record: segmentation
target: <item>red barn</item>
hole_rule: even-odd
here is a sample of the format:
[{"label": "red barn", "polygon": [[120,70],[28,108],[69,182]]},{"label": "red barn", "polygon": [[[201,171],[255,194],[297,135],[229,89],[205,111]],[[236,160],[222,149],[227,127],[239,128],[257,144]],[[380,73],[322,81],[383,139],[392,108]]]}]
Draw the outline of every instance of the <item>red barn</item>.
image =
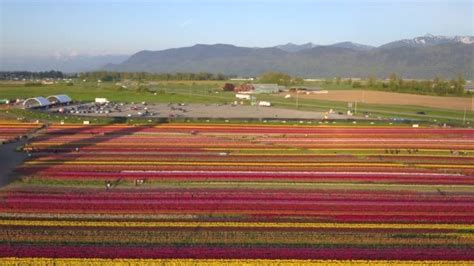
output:
[{"label": "red barn", "polygon": [[231,83],[225,83],[223,87],[221,88],[225,91],[234,91],[235,86]]},{"label": "red barn", "polygon": [[247,92],[255,90],[255,87],[251,84],[242,84],[234,88],[234,92]]}]

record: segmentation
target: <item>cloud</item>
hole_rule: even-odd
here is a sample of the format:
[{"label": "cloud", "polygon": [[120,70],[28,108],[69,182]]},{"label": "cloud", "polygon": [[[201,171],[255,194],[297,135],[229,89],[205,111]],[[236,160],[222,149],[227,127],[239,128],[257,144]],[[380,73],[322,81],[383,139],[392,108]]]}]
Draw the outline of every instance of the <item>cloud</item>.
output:
[{"label": "cloud", "polygon": [[80,53],[80,52],[74,49],[70,49],[72,50],[64,51],[58,51],[54,52],[53,57],[54,58],[58,60],[66,60],[77,57],[83,54]]},{"label": "cloud", "polygon": [[178,26],[181,28],[186,28],[190,25],[192,24],[193,20],[189,18],[190,19],[187,19],[181,22],[181,24],[180,22]]}]

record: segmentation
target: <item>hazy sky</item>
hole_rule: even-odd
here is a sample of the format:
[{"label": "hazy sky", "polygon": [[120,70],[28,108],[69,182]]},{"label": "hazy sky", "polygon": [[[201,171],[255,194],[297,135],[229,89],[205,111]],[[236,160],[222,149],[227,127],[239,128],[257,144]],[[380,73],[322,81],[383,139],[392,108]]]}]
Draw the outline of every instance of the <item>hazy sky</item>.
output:
[{"label": "hazy sky", "polygon": [[371,45],[378,45],[391,41],[406,38],[411,38],[429,33],[437,35],[474,35],[474,0],[447,0],[435,1],[421,0],[415,1],[336,0],[252,1],[248,0],[212,1],[108,1],[76,0],[66,1],[52,0],[48,1],[0,0],[0,54],[13,56],[24,55],[89,54],[130,54],[144,49],[153,50],[194,45],[198,43],[227,43],[242,46],[272,46],[289,42],[298,43],[313,42],[319,44],[329,44],[348,40]]}]

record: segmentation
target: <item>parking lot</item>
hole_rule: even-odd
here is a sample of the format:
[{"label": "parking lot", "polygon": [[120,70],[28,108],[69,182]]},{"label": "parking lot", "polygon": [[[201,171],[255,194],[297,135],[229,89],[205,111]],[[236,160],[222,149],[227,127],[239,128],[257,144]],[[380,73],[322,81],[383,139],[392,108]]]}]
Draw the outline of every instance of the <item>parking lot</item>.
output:
[{"label": "parking lot", "polygon": [[56,112],[74,115],[98,117],[139,117],[162,118],[225,118],[233,119],[237,118],[250,119],[254,118],[263,119],[314,119],[318,120],[326,118],[329,119],[357,119],[357,117],[349,116],[343,114],[305,111],[286,109],[275,107],[268,107],[244,105],[194,104],[148,104],[143,102],[141,103],[106,103],[102,104],[94,103],[76,104],[65,106],[57,107],[49,109],[50,112]]}]

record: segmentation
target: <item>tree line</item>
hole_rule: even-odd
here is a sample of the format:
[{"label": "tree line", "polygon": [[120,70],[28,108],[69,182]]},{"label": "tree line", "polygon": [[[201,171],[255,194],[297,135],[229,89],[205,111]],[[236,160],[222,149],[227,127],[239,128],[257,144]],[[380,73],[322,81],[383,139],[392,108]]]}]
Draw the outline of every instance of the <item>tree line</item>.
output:
[{"label": "tree line", "polygon": [[349,79],[343,80],[339,77],[332,79],[326,79],[325,84],[340,84],[344,83],[350,85],[354,88],[368,88],[386,91],[401,92],[419,94],[437,95],[444,96],[450,95],[455,96],[460,96],[465,93],[464,86],[466,82],[462,74],[459,74],[456,78],[446,79],[439,77],[435,77],[434,79],[428,80],[403,79],[401,75],[393,73],[386,80],[379,80],[373,75],[364,80],[355,80]]},{"label": "tree line", "polygon": [[281,72],[267,72],[263,74],[258,78],[258,82],[263,83],[272,83],[284,86],[288,86],[292,85],[301,84],[303,83],[303,79],[298,77],[291,76],[288,74]]},{"label": "tree line", "polygon": [[84,72],[79,74],[79,79],[92,80],[100,80],[105,82],[110,81],[133,80],[137,80],[141,81],[148,80],[161,80],[165,81],[170,80],[225,80],[231,77],[220,73],[215,74],[206,72],[192,73],[160,73],[138,72],[119,72],[97,71],[91,72]]},{"label": "tree line", "polygon": [[33,72],[27,71],[0,71],[0,80],[12,80],[19,79],[17,80],[28,79],[43,79],[47,78],[56,79],[61,79],[66,77],[66,75],[60,71],[56,71],[52,70],[50,71]]},{"label": "tree line", "polygon": [[369,87],[375,87],[382,86],[382,89],[397,92],[409,92],[423,94],[433,94],[442,96],[451,95],[455,95],[460,96],[464,94],[464,86],[466,82],[462,74],[460,74],[455,78],[450,79],[446,80],[440,77],[436,77],[431,80],[405,80],[399,75],[394,73],[389,76],[388,81],[380,82],[374,81],[373,77],[369,78]]}]

